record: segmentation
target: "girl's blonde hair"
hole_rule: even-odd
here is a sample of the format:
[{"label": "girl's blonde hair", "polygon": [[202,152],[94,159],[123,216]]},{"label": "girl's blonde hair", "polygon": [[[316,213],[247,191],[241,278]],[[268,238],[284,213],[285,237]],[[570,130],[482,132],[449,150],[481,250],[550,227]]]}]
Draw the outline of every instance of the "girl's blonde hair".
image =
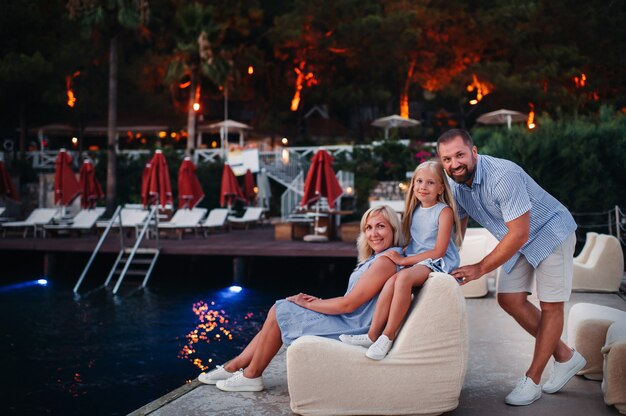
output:
[{"label": "girl's blonde hair", "polygon": [[360,232],[357,239],[358,261],[360,263],[366,260],[374,253],[367,240],[365,233],[365,228],[368,220],[375,215],[380,214],[388,221],[392,228],[394,236],[393,241],[393,246],[400,247],[404,245],[404,241],[399,218],[395,211],[387,205],[380,205],[380,206],[369,208],[364,214],[361,219],[360,226]]},{"label": "girl's blonde hair", "polygon": [[446,204],[452,209],[454,218],[455,228],[454,232],[455,236],[454,241],[458,248],[460,249],[462,243],[461,224],[454,198],[442,165],[437,160],[432,160],[421,163],[417,166],[412,176],[411,181],[407,190],[405,200],[405,208],[402,223],[402,229],[404,234],[410,239],[410,231],[413,213],[420,202],[414,194],[415,181],[415,177],[420,170],[424,169],[428,169],[438,177],[444,187],[444,192],[440,195],[438,195],[437,200]]}]

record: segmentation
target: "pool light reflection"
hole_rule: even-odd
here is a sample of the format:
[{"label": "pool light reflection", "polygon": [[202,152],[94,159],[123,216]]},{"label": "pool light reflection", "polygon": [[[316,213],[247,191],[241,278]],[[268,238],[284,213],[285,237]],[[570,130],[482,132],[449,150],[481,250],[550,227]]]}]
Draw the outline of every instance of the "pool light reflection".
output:
[{"label": "pool light reflection", "polygon": [[0,286],[0,292],[9,292],[11,291],[39,285],[40,286],[47,286],[48,282],[46,279],[37,279],[39,280],[35,280],[24,282],[18,283],[2,286]]},{"label": "pool light reflection", "polygon": [[244,289],[240,286],[235,285],[228,287],[229,292],[234,293],[239,293]]}]

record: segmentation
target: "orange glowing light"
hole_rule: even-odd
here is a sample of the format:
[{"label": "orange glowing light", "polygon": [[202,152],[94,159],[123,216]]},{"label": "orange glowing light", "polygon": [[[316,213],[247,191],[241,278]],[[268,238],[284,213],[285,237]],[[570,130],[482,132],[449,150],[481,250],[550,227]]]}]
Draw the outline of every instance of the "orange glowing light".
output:
[{"label": "orange glowing light", "polygon": [[537,126],[535,124],[534,121],[535,114],[534,109],[534,105],[533,103],[529,103],[530,110],[528,116],[527,123],[527,127],[532,130],[533,129]]},{"label": "orange glowing light", "polygon": [[177,137],[177,133],[176,132],[172,132],[170,135],[171,138],[175,139]]},{"label": "orange glowing light", "polygon": [[291,102],[291,111],[297,111],[301,100],[301,91],[305,85],[308,87],[319,84],[312,72],[305,73],[304,69],[306,64],[306,61],[301,61],[298,67],[293,68],[297,75],[294,95]]},{"label": "orange glowing light", "polygon": [[249,66],[247,70],[247,72],[250,76],[251,75],[254,73],[254,68],[253,66]]},{"label": "orange glowing light", "polygon": [[161,138],[165,138],[167,135],[168,134],[164,131],[160,131],[158,134],[158,137]]},{"label": "orange glowing light", "polygon": [[472,73],[472,83],[467,86],[467,91],[470,92],[476,91],[476,98],[469,101],[470,105],[474,105],[481,101],[486,95],[490,93],[491,87],[487,83],[479,81],[476,75]]},{"label": "orange glowing light", "polygon": [[574,85],[575,83],[576,88],[581,88],[585,86],[587,77],[586,78],[586,74],[582,73],[580,77],[577,76],[573,77]]},{"label": "orange glowing light", "polygon": [[182,89],[189,87],[191,85],[191,81],[186,81],[188,82],[181,83],[179,84],[179,88]]},{"label": "orange glowing light", "polygon": [[196,112],[198,112],[200,108],[200,104],[196,102],[193,105],[193,110]]},{"label": "orange glowing light", "polygon": [[75,78],[80,75],[80,71],[75,71],[72,75],[68,76],[66,76],[66,87],[67,101],[67,105],[72,108],[74,107],[77,100],[73,91],[72,85],[72,81],[74,77]]}]

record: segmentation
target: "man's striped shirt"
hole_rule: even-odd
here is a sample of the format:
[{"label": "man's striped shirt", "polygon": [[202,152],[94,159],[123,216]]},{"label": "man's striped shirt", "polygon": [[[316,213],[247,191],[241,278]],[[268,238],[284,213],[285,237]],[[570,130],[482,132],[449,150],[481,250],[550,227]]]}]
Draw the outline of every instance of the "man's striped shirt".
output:
[{"label": "man's striped shirt", "polygon": [[565,207],[536,183],[523,169],[513,162],[484,155],[479,155],[472,187],[449,180],[457,203],[460,217],[470,216],[500,240],[507,234],[508,230],[505,223],[515,219],[530,211],[530,228],[529,239],[516,254],[502,266],[508,274],[522,253],[535,268],[562,243],[577,227],[573,217]]}]

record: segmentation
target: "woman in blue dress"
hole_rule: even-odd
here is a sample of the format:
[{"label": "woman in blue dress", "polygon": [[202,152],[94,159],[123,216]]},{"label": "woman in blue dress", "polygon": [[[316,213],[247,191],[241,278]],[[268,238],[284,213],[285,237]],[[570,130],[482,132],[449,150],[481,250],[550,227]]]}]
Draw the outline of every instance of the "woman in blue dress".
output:
[{"label": "woman in blue dress", "polygon": [[404,243],[400,224],[397,214],[389,207],[384,205],[369,209],[363,216],[360,223],[360,232],[357,242],[358,256],[359,263],[350,277],[347,291],[344,296],[328,299],[322,299],[302,293],[278,301],[270,310],[262,328],[243,351],[237,357],[209,372],[200,374],[197,380],[206,384],[216,384],[218,388],[224,391],[260,391],[264,389],[262,374],[282,345],[289,345],[297,338],[304,335],[315,335],[338,339],[340,334],[358,334],[369,328],[379,293],[387,280],[398,271],[398,265],[382,254],[390,249],[401,253],[401,247]]}]

